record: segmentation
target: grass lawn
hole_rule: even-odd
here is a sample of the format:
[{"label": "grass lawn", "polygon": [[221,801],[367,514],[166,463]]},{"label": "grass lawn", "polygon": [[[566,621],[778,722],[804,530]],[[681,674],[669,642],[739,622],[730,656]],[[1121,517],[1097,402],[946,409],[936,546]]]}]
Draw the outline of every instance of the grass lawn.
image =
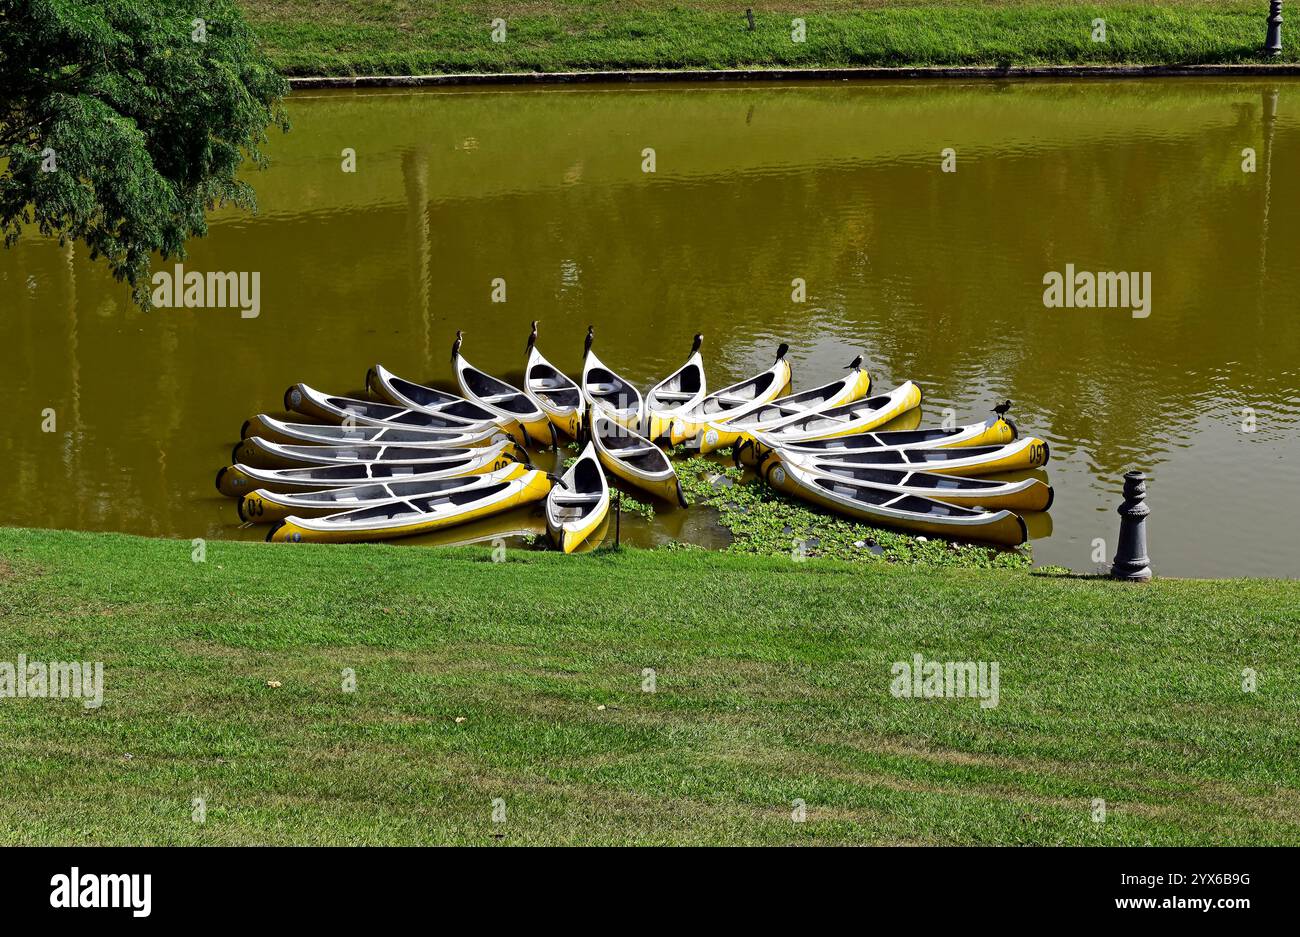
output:
[{"label": "grass lawn", "polygon": [[[517,550],[495,564],[486,550],[207,543],[206,562],[192,563],[190,542],[0,529],[0,661],[103,660],[106,702],[95,711],[74,700],[0,699],[0,843],[1300,843],[1300,690],[1300,582],[1163,580],[1141,586],[1002,570],[919,569],[681,551],[601,553],[572,557]],[[891,663],[917,654],[931,660],[999,662],[999,706],[982,709],[974,699],[900,700],[889,693]],[[1258,690],[1243,693],[1241,672],[1258,671]],[[192,821],[194,797],[206,799],[206,823]],[[1092,822],[1093,799],[1107,801],[1105,823]],[[343,668],[355,670],[356,692],[343,692]],[[506,823],[492,822],[493,799],[504,800]],[[806,803],[806,823],[791,822],[794,800]],[[655,670],[655,692],[643,691],[644,668]]]},{"label": "grass lawn", "polygon": [[[1268,4],[1259,0],[1104,0],[1088,3],[1060,0],[969,0],[882,2],[878,0],[681,0],[672,4],[651,0],[406,0],[240,0],[249,19],[276,64],[289,75],[322,75],[741,67],[1233,63],[1260,61]],[[492,41],[492,22],[506,20],[505,41]],[[1093,41],[1094,20],[1106,21],[1106,42]],[[799,43],[792,37],[795,17],[803,19],[807,36]],[[747,30],[745,8],[754,9],[755,30]],[[1296,61],[1294,40],[1281,60]]]}]

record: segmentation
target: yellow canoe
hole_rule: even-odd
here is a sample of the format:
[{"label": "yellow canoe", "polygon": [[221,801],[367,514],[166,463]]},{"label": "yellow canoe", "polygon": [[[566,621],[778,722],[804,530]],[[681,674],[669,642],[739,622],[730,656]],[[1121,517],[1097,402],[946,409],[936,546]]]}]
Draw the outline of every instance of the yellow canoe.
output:
[{"label": "yellow canoe", "polygon": [[793,462],[802,466],[816,466],[818,471],[834,473],[840,466],[857,467],[863,466],[916,469],[943,474],[978,476],[1038,468],[1046,465],[1050,458],[1050,447],[1047,442],[1036,437],[1024,437],[1006,445],[946,448],[909,448],[853,451],[835,454],[825,459],[813,457],[787,449],[777,449],[782,461]]},{"label": "yellow canoe", "polygon": [[659,498],[687,507],[688,503],[672,464],[664,452],[644,437],[622,426],[602,412],[593,414],[592,436],[600,463],[613,475]]},{"label": "yellow canoe", "polygon": [[267,535],[268,542],[318,542],[335,543],[383,540],[432,532],[490,516],[545,497],[551,489],[551,482],[543,471],[531,470],[519,478],[428,495],[418,496],[318,517],[291,516],[273,526]]},{"label": "yellow canoe", "polygon": [[372,425],[460,432],[478,432],[487,429],[499,429],[498,422],[486,420],[470,421],[444,412],[324,393],[300,382],[288,388],[284,396],[285,409],[338,425],[348,427],[356,425]]},{"label": "yellow canoe", "polygon": [[215,484],[221,493],[229,497],[240,497],[258,488],[280,491],[301,491],[332,487],[345,487],[374,482],[423,480],[481,474],[506,468],[515,460],[508,454],[484,455],[481,449],[473,455],[461,457],[432,469],[428,463],[366,462],[294,468],[264,469],[237,463],[218,470]]},{"label": "yellow canoe", "polygon": [[433,448],[479,446],[508,437],[500,426],[491,425],[467,433],[463,427],[440,429],[426,429],[354,423],[350,425],[326,423],[303,423],[282,421],[265,414],[259,414],[245,421],[241,429],[240,440],[256,436],[278,443],[332,445],[344,444],[407,445]]},{"label": "yellow canoe", "polygon": [[524,391],[557,429],[574,439],[578,436],[585,412],[585,401],[581,390],[576,383],[547,360],[536,347],[537,327],[538,323],[534,320],[527,346],[527,357],[524,375]]},{"label": "yellow canoe", "polygon": [[1022,518],[1007,510],[987,511],[963,507],[924,497],[908,494],[850,479],[817,474],[806,470],[796,464],[778,460],[771,460],[765,465],[767,481],[776,489],[841,515],[867,523],[926,535],[987,542],[1007,546],[1017,546],[1027,539],[1027,528]]},{"label": "yellow canoe", "polygon": [[301,466],[349,464],[360,462],[394,462],[427,464],[430,470],[469,456],[492,458],[501,455],[527,462],[528,454],[517,443],[503,436],[496,442],[489,445],[469,447],[432,447],[401,444],[282,444],[254,436],[243,440],[232,449],[232,462],[264,468],[287,468]]},{"label": "yellow canoe", "polygon": [[572,553],[600,527],[608,514],[610,506],[609,489],[593,443],[589,443],[582,453],[548,495],[545,508],[548,533],[552,542],[566,553]]},{"label": "yellow canoe", "polygon": [[[822,458],[835,458],[834,453],[860,450],[910,448],[916,447],[939,448],[993,445],[1000,445],[1012,442],[1018,437],[1018,430],[1013,422],[1004,418],[995,417],[984,421],[950,429],[937,428],[894,431],[874,431],[793,443],[781,443],[783,448],[793,453]],[[737,465],[755,466],[762,455],[777,445],[776,440],[769,440],[760,433],[754,433],[752,440],[741,441],[734,454]]]},{"label": "yellow canoe", "polygon": [[706,381],[700,350],[703,340],[702,334],[696,334],[687,360],[682,366],[649,390],[644,399],[643,431],[646,437],[653,442],[668,436],[673,421],[707,397]]},{"label": "yellow canoe", "polygon": [[291,516],[316,517],[419,496],[429,496],[465,488],[477,488],[521,477],[531,470],[526,464],[515,462],[505,468],[480,475],[456,476],[416,481],[378,482],[347,487],[288,492],[258,489],[240,499],[238,510],[241,520],[247,523],[271,523]]},{"label": "yellow canoe", "polygon": [[640,393],[634,385],[605,365],[592,350],[594,327],[589,327],[584,346],[584,359],[581,384],[584,398],[593,416],[598,412],[603,412],[619,425],[633,429],[639,428],[642,420],[643,400]]},{"label": "yellow canoe", "polygon": [[[1054,499],[1054,492],[1051,486],[1036,478],[1028,478],[1015,481],[1002,481],[907,469],[839,464],[832,470],[824,470],[819,462],[796,462],[797,467],[811,474],[850,480],[906,494],[919,496],[965,507],[1033,512],[1048,511]],[[759,475],[766,475],[773,463],[783,461],[780,452],[771,451],[766,454],[758,469]]]}]

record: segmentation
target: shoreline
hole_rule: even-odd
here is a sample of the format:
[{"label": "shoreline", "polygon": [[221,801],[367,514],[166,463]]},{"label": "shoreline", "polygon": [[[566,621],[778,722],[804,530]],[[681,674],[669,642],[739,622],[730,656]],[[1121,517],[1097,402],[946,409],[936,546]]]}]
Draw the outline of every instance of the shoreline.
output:
[{"label": "shoreline", "polygon": [[[1185,576],[1157,573],[1150,581],[1130,582],[1114,579],[1108,575],[1066,568],[1051,564],[989,567],[896,562],[887,560],[861,562],[829,554],[809,557],[812,568],[858,575],[943,576],[980,575],[1004,576],[1014,580],[1090,583],[1106,587],[1145,590],[1153,583],[1182,583],[1189,587],[1266,586],[1300,590],[1300,577],[1270,576]],[[165,544],[188,548],[191,542],[183,537],[61,527],[35,527],[0,524],[0,587],[5,582],[5,548],[26,537],[39,541],[78,538],[107,546],[116,541],[136,542],[142,549],[147,544]],[[436,563],[440,557],[473,556],[488,559],[492,549],[478,544],[449,544],[407,543],[400,539],[365,543],[316,543],[294,548],[341,557],[345,551],[372,549],[423,556]],[[688,553],[700,562],[743,568],[756,564],[785,562],[785,554],[730,552],[725,549],[699,548]],[[673,563],[682,552],[664,548],[626,545],[619,547],[602,546],[591,553],[596,557],[626,555],[639,557],[641,562]],[[260,539],[250,540],[207,538],[207,546],[240,549],[284,549],[286,544],[269,544]],[[563,562],[572,562],[553,550],[514,546],[508,548],[517,557],[557,557]]]},{"label": "shoreline", "polygon": [[482,72],[409,75],[286,76],[292,89],[328,89],[395,88],[454,86],[503,86],[594,83],[658,83],[675,82],[880,80],[957,79],[1233,77],[1300,77],[1300,63],[1233,65],[959,66],[881,67],[674,69],[640,69],[544,72]]}]

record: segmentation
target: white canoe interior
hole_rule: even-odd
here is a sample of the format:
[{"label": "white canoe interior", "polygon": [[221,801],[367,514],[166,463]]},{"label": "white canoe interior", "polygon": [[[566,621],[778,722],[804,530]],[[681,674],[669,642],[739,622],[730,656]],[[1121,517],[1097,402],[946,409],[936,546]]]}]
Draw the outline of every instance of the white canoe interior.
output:
[{"label": "white canoe interior", "polygon": [[824,410],[810,412],[783,423],[779,427],[768,430],[768,436],[779,446],[785,438],[813,437],[835,432],[848,427],[869,425],[885,416],[893,415],[905,405],[909,397],[917,392],[915,383],[908,381],[887,393]]},{"label": "white canoe interior", "polygon": [[543,419],[544,415],[533,400],[517,388],[472,366],[458,353],[453,362],[459,385],[466,397],[490,409],[522,422],[529,422]]},{"label": "white canoe interior", "polygon": [[283,485],[300,488],[346,487],[373,481],[432,479],[469,474],[492,461],[481,456],[472,456],[434,467],[427,463],[405,463],[377,462],[314,466],[301,468],[262,469],[241,463],[232,466],[257,484],[266,486]]},{"label": "white canoe interior", "polygon": [[645,396],[646,412],[666,422],[685,410],[701,402],[707,394],[706,382],[701,353],[695,350],[681,367],[650,389]]},{"label": "white canoe interior", "polygon": [[[980,423],[949,429],[936,428],[928,429],[868,432],[786,444],[773,439],[771,445],[779,445],[795,453],[827,454],[835,452],[874,449],[892,449],[922,447],[939,447],[960,446],[969,440],[979,438],[996,424],[998,418],[991,418]],[[1007,423],[1013,434],[1017,432],[1013,424]],[[759,440],[767,444],[766,439]]]},{"label": "white canoe interior", "polygon": [[630,473],[647,481],[661,481],[676,475],[670,460],[662,450],[644,437],[622,426],[603,414],[599,414],[593,420],[592,427],[594,440],[598,448],[622,466]]},{"label": "white canoe interior", "polygon": [[477,489],[503,481],[511,468],[485,474],[424,480],[366,484],[342,488],[286,493],[278,493],[259,489],[252,494],[288,509],[346,511],[383,502],[443,494],[463,489]]},{"label": "white canoe interior", "polygon": [[407,406],[454,417],[469,422],[497,422],[498,416],[479,404],[460,396],[399,377],[378,363],[368,374],[368,384],[378,395]]},{"label": "white canoe interior", "polygon": [[464,432],[462,428],[439,430],[360,424],[351,425],[288,423],[260,413],[246,426],[252,433],[246,433],[244,438],[250,438],[264,430],[286,439],[309,443],[333,445],[344,444],[399,444],[429,448],[466,446],[481,439],[491,438],[494,429],[485,430],[486,437],[479,432]]},{"label": "white canoe interior", "polygon": [[588,350],[585,357],[582,379],[584,396],[591,407],[604,409],[622,420],[641,417],[642,398],[635,386],[605,365],[592,351]]},{"label": "white canoe interior", "polygon": [[496,504],[505,505],[531,481],[527,475],[511,481],[496,481],[477,486],[465,487],[428,495],[406,498],[315,518],[291,517],[290,521],[303,529],[323,531],[353,530],[392,531],[405,527],[414,527],[437,521],[448,522],[458,517],[467,517]]},{"label": "white canoe interior", "polygon": [[368,424],[465,431],[468,426],[479,430],[493,423],[471,423],[455,417],[420,409],[321,393],[300,383],[285,394],[286,407],[291,410],[344,424],[361,422]]},{"label": "white canoe interior", "polygon": [[836,381],[777,399],[726,421],[727,429],[737,431],[758,431],[776,428],[792,420],[817,412],[830,401],[840,399],[858,379],[858,371],[854,370],[848,375]]},{"label": "white canoe interior", "polygon": [[341,445],[280,444],[253,436],[242,444],[246,452],[259,453],[273,459],[312,465],[346,464],[360,462],[387,462],[424,463],[432,466],[456,463],[474,455],[490,460],[514,444],[506,440],[482,447],[419,447],[404,445]]},{"label": "white canoe interior", "polygon": [[525,372],[525,390],[543,410],[561,417],[566,417],[571,414],[581,414],[583,407],[583,396],[577,383],[557,369],[533,346],[530,351]]}]

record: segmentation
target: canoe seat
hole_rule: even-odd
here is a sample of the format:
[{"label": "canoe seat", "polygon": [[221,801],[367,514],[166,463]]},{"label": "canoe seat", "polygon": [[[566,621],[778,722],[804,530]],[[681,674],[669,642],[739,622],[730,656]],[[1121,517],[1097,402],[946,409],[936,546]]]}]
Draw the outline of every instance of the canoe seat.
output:
[{"label": "canoe seat", "polygon": [[481,395],[479,399],[484,402],[490,404],[496,404],[510,400],[518,395],[514,392],[507,392],[490,395]]},{"label": "canoe seat", "polygon": [[570,386],[568,382],[557,378],[552,377],[548,378],[533,379],[530,383],[531,388],[535,390],[555,390],[566,389]]},{"label": "canoe seat", "polygon": [[657,401],[666,402],[684,402],[693,398],[696,394],[676,391],[659,391],[654,395]]},{"label": "canoe seat", "polygon": [[619,457],[624,459],[637,457],[657,450],[657,447],[644,445],[634,445],[623,448],[611,448],[612,452]]},{"label": "canoe seat", "polygon": [[716,398],[719,402],[725,403],[732,407],[737,407],[751,403],[757,398],[752,392],[746,395],[721,395]]},{"label": "canoe seat", "polygon": [[561,523],[575,520],[579,520],[587,516],[591,513],[592,505],[556,505],[552,512],[553,517]]},{"label": "canoe seat", "polygon": [[607,383],[588,382],[587,386],[590,393],[594,394],[610,394],[618,392],[621,388],[621,385],[613,383]]},{"label": "canoe seat", "polygon": [[553,503],[558,506],[579,505],[588,505],[597,503],[601,500],[601,496],[596,494],[587,495],[579,494],[571,495],[556,495],[553,499]]}]

